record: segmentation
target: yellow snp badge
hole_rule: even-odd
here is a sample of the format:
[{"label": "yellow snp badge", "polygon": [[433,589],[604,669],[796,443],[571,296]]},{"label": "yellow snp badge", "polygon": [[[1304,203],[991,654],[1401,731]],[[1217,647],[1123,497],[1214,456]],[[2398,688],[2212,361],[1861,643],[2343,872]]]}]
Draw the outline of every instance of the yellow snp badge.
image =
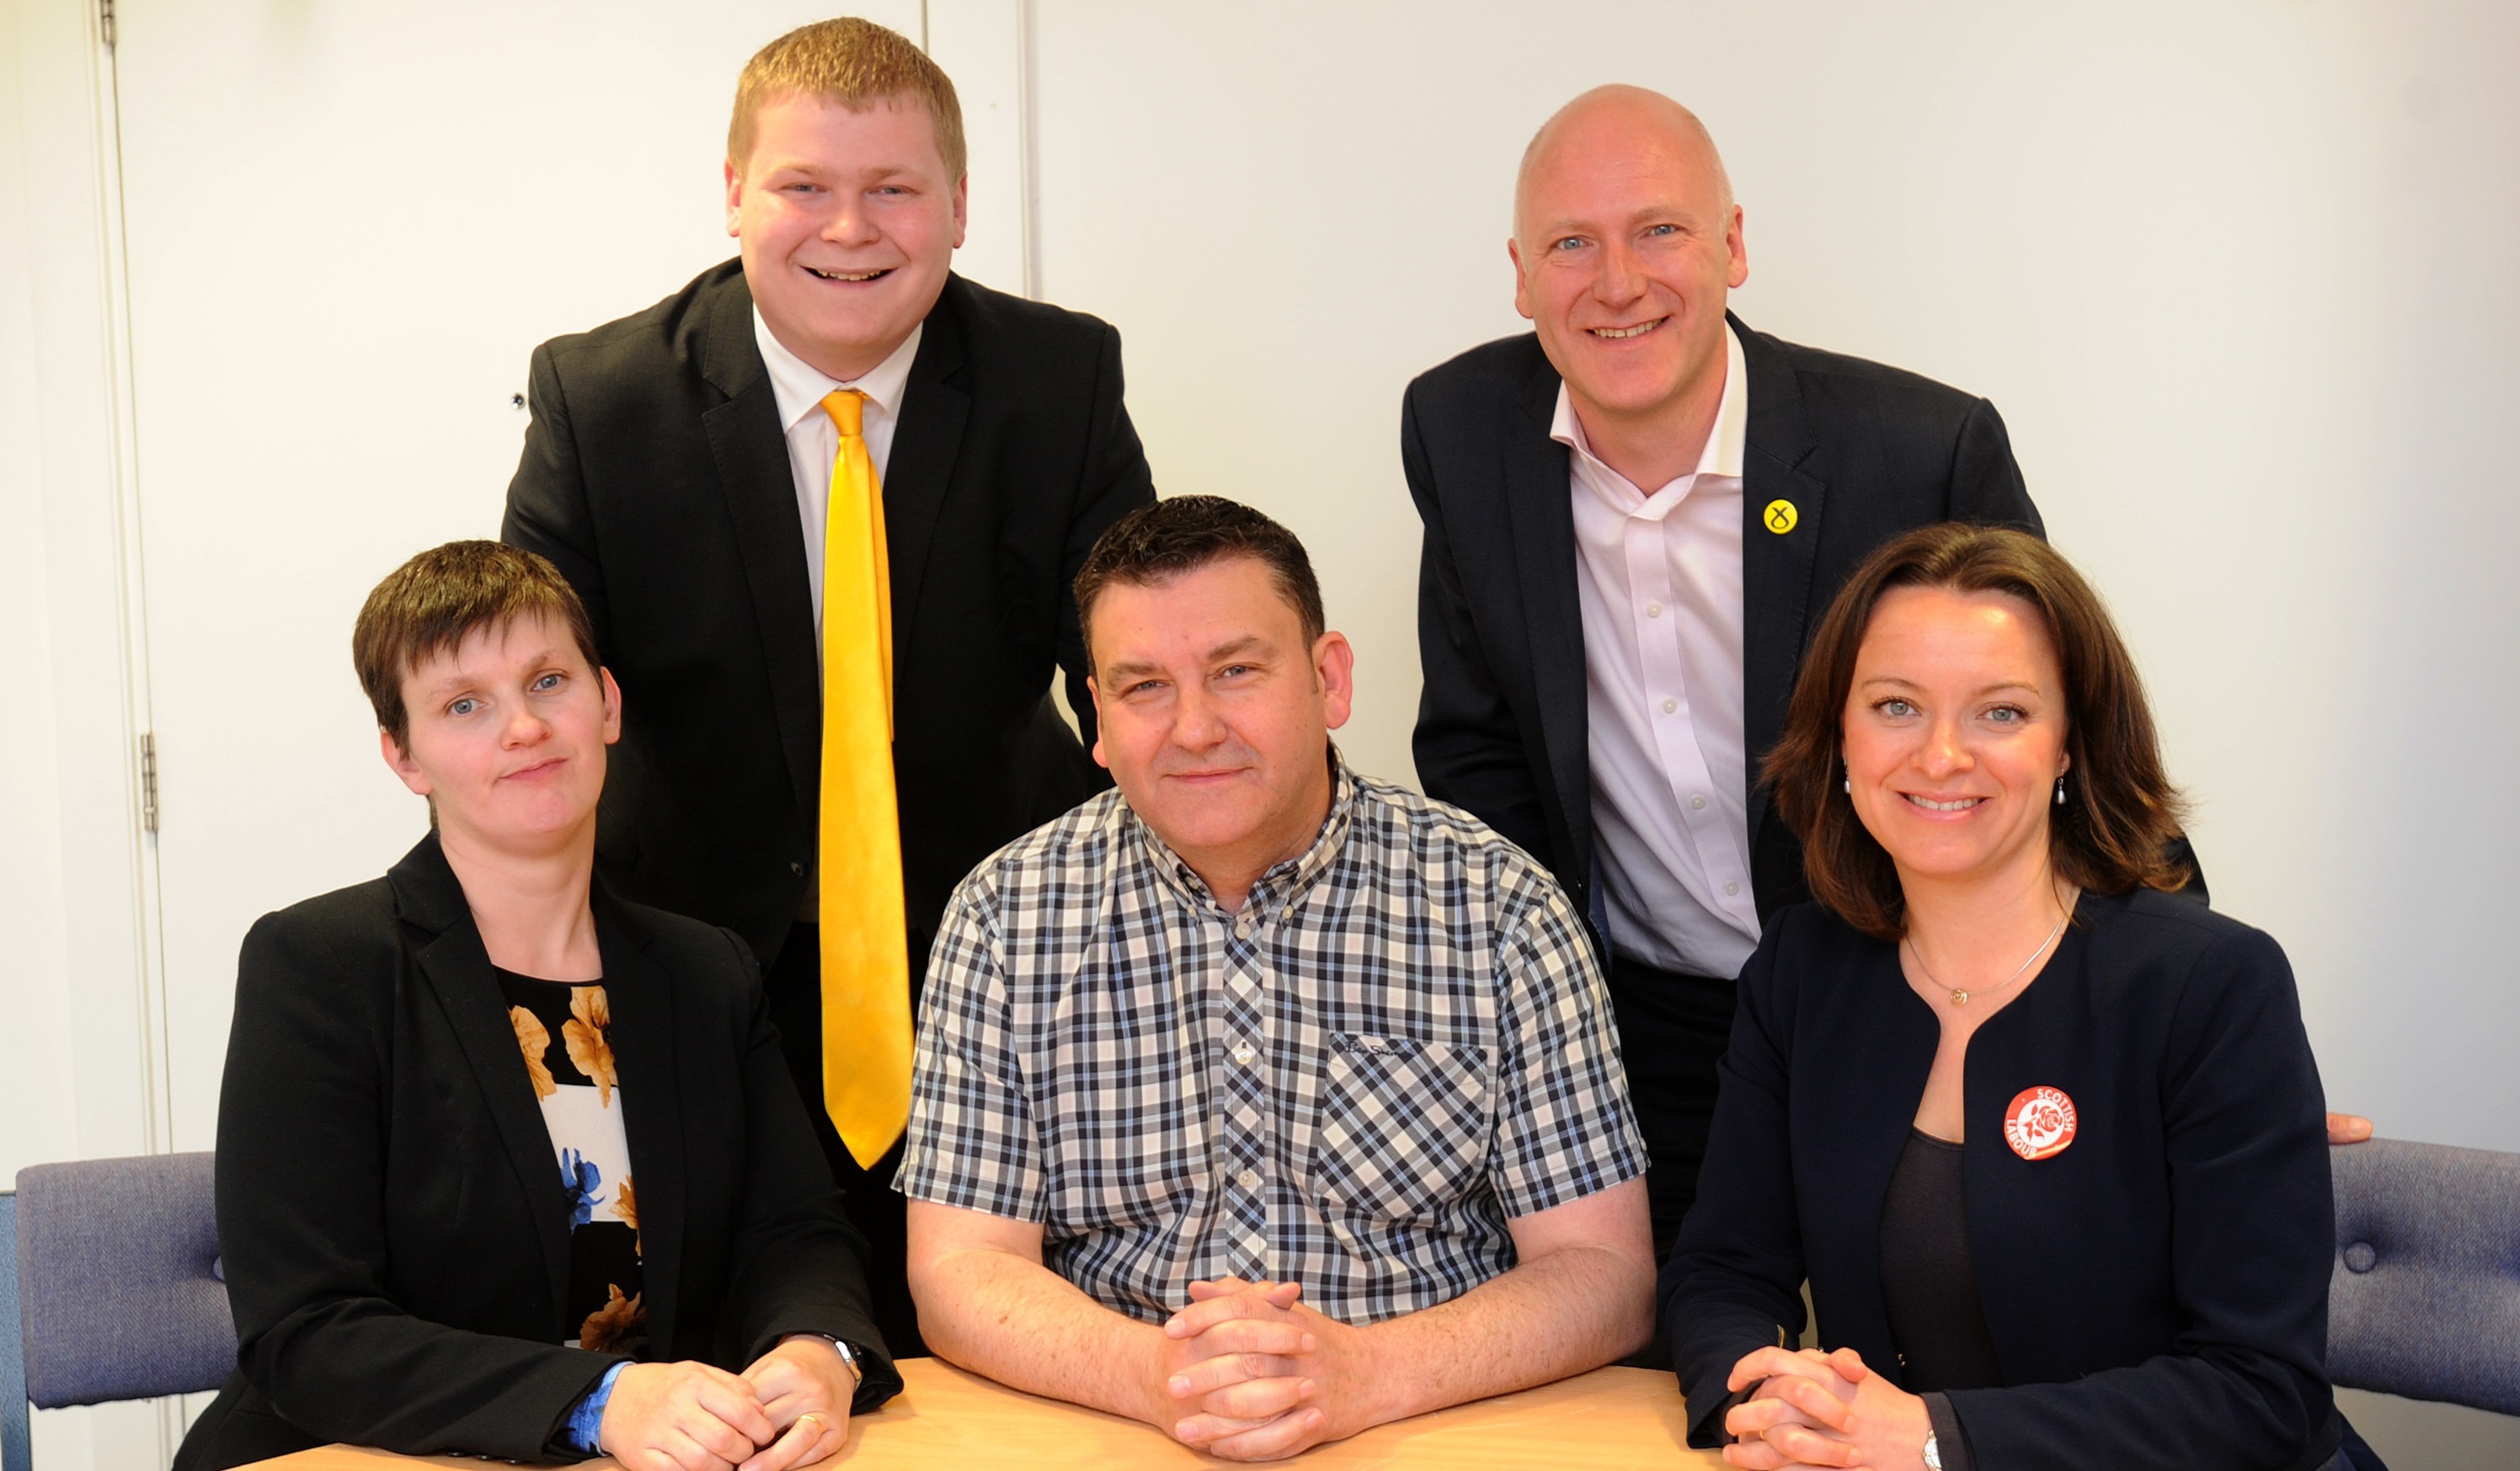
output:
[{"label": "yellow snp badge", "polygon": [[1772,533],[1782,535],[1791,531],[1798,522],[1798,511],[1791,502],[1783,499],[1777,499],[1768,504],[1762,513],[1763,522]]}]

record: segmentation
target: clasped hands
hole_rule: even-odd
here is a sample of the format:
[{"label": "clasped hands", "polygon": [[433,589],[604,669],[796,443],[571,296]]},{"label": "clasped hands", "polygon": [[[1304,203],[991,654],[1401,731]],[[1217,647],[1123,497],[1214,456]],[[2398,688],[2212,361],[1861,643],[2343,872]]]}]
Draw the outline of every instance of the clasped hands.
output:
[{"label": "clasped hands", "polygon": [[1298,1284],[1227,1278],[1190,1283],[1191,1304],[1165,1322],[1151,1420],[1183,1443],[1232,1460],[1264,1460],[1292,1455],[1316,1445],[1356,1433],[1372,1422],[1363,1402],[1369,1367],[1361,1331],[1301,1304]]},{"label": "clasped hands", "polygon": [[629,1471],[779,1471],[815,1464],[837,1452],[846,1443],[856,1379],[831,1342],[808,1334],[786,1338],[739,1375],[697,1361],[631,1364],[616,1378],[602,1419],[598,1445]]},{"label": "clasped hands", "polygon": [[1728,1463],[1754,1471],[1789,1471],[1799,1467],[1865,1468],[1868,1471],[1922,1471],[1922,1448],[1932,1428],[1924,1401],[1870,1372],[1853,1348],[1828,1352],[1765,1348],[1742,1358],[1730,1374],[1727,1388],[1736,1393],[1755,1384],[1751,1399],[1728,1411],[1724,1428],[1737,1439],[1722,1450]]}]

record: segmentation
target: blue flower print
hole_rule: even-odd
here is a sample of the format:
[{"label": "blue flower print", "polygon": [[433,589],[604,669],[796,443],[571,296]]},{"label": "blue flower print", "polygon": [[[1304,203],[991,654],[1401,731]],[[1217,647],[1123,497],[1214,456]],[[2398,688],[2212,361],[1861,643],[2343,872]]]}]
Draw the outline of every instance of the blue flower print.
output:
[{"label": "blue flower print", "polygon": [[562,1182],[570,1197],[571,1214],[569,1223],[571,1229],[591,1222],[594,1207],[603,1203],[601,1174],[597,1166],[572,1149],[563,1148],[562,1160]]}]

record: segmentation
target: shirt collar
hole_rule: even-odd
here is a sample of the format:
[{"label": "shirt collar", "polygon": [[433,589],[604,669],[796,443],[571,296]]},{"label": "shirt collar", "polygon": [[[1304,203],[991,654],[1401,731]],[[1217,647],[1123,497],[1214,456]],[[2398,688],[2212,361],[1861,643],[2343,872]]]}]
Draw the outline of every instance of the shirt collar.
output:
[{"label": "shirt collar", "polygon": [[791,430],[808,415],[819,411],[824,397],[836,388],[853,387],[865,393],[874,406],[897,419],[912,364],[923,334],[923,321],[882,362],[853,382],[832,379],[795,355],[772,334],[756,304],[752,313],[755,339],[770,377],[784,433]]},{"label": "shirt collar", "polygon": [[[1333,787],[1328,813],[1313,843],[1301,854],[1280,862],[1260,875],[1245,898],[1243,914],[1258,918],[1288,907],[1328,870],[1343,847],[1358,802],[1358,785],[1334,742],[1328,748]],[[1214,907],[1216,902],[1203,879],[1129,808],[1129,824],[1156,872],[1182,898],[1194,907]]]},{"label": "shirt collar", "polygon": [[[1718,415],[1694,473],[1740,479],[1745,456],[1747,393],[1744,354],[1736,334],[1728,321],[1725,331],[1726,350],[1726,376]],[[1569,389],[1561,378],[1551,429],[1552,438],[1595,460],[1573,407]],[[1637,487],[1648,496],[1661,487]]]}]

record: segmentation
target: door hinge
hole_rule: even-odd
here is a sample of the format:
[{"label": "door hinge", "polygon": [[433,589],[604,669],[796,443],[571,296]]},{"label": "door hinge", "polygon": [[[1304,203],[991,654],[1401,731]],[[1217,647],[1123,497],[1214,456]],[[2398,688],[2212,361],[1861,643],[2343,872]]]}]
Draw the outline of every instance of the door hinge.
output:
[{"label": "door hinge", "polygon": [[112,49],[116,43],[115,0],[99,0],[101,11],[101,32],[103,43],[108,49]]},{"label": "door hinge", "polygon": [[143,733],[140,736],[141,814],[144,831],[155,836],[158,831],[158,768],[154,733]]}]

